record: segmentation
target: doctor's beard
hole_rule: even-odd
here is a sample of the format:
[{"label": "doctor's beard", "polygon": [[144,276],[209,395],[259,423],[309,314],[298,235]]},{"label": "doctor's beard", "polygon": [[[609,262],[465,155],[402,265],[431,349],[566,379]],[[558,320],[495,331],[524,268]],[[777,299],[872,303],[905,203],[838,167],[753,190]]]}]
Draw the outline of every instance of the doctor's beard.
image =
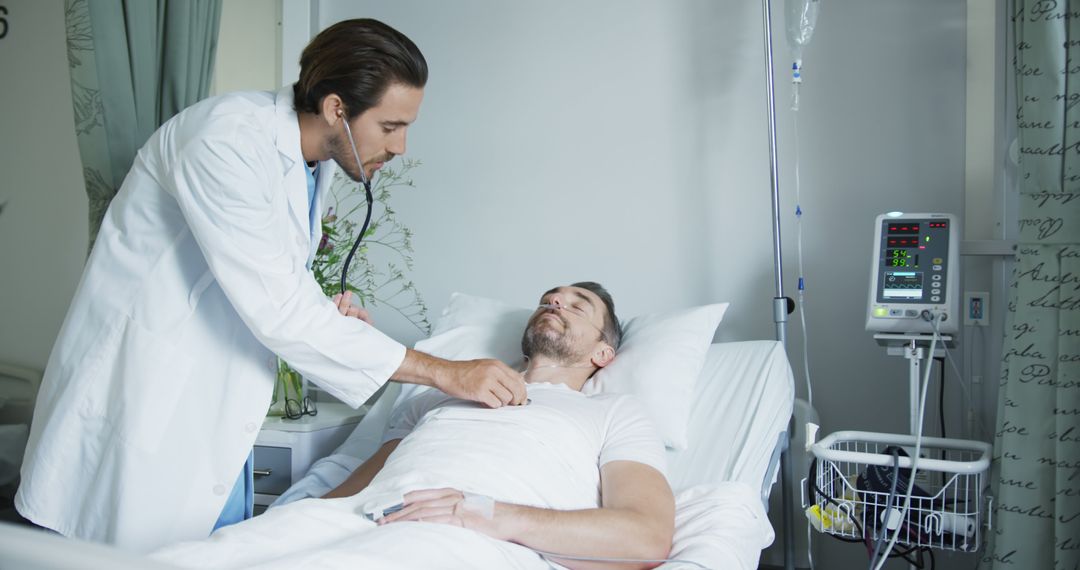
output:
[{"label": "doctor's beard", "polygon": [[[330,137],[328,144],[330,152],[330,156],[345,174],[354,182],[362,182],[362,178],[356,168],[357,160],[347,139],[344,134]],[[388,162],[395,156],[389,153],[363,163],[364,173],[370,181],[376,172],[372,169],[375,164]]]}]

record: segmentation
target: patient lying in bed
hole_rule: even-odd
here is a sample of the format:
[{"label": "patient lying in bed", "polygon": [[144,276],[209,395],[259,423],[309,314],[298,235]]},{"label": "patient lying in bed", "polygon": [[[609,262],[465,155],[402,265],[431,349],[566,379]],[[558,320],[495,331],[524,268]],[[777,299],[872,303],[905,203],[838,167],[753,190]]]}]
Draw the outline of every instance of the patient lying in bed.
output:
[{"label": "patient lying in bed", "polygon": [[[609,294],[596,283],[581,283],[548,291],[528,323],[521,345],[527,359],[528,405],[489,409],[433,391],[424,392],[399,407],[379,451],[325,498],[297,501],[235,526],[223,528],[204,541],[174,545],[154,555],[173,564],[203,567],[251,566],[292,568],[305,564],[370,568],[546,568],[550,565],[535,551],[547,552],[551,560],[571,568],[601,568],[607,565],[556,556],[663,560],[670,550],[674,524],[674,500],[664,474],[664,446],[640,405],[629,396],[604,394],[587,396],[579,391],[591,375],[612,361],[621,335]],[[622,564],[611,567],[653,567],[654,563]]]}]

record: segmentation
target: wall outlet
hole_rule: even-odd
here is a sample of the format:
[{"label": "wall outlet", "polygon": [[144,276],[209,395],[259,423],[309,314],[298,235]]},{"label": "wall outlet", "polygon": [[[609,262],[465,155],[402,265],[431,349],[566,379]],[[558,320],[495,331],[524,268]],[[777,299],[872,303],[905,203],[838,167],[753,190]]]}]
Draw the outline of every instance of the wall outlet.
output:
[{"label": "wall outlet", "polygon": [[989,326],[989,317],[990,301],[988,292],[968,291],[964,293],[963,318],[963,325],[968,326],[972,325],[979,326]]}]

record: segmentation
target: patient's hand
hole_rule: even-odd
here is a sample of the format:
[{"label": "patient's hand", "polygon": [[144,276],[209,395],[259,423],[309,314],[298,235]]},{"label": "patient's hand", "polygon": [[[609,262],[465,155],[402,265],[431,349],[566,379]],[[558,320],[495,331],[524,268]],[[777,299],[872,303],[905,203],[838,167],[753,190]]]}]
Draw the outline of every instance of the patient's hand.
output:
[{"label": "patient's hand", "polygon": [[[674,498],[664,475],[652,466],[628,460],[613,460],[601,466],[601,503],[599,508],[560,510],[487,500],[472,501],[472,495],[453,489],[434,489],[405,494],[403,510],[380,519],[380,525],[409,520],[456,525],[471,529],[496,539],[517,543],[532,549],[574,557],[627,558],[642,560],[663,560],[670,554],[674,530]],[[553,554],[561,565],[577,570],[653,568],[656,562],[643,562],[628,566],[624,563],[574,560]]]},{"label": "patient's hand", "polygon": [[369,324],[374,325],[368,312],[364,308],[352,305],[352,291],[347,291],[343,294],[337,294],[333,296],[332,301],[337,307],[339,312],[343,315],[357,318]]},{"label": "patient's hand", "polygon": [[467,503],[463,492],[452,488],[412,491],[404,495],[404,508],[377,521],[381,525],[407,521],[439,523],[458,526],[470,529],[500,540],[508,540],[509,536],[501,529],[500,517],[494,516],[502,503],[495,502],[489,505],[491,509]]}]

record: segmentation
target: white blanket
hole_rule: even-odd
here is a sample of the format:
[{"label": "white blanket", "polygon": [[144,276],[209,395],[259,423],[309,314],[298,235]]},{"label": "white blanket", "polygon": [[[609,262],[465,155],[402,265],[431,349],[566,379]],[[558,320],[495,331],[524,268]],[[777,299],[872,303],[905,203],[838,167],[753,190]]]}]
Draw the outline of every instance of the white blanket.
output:
[{"label": "white blanket", "polygon": [[541,557],[525,547],[492,539],[473,531],[449,525],[411,522],[379,526],[356,513],[351,500],[347,499],[307,499],[274,509],[244,523],[220,529],[207,540],[177,544],[158,551],[151,557],[180,566],[198,568],[256,568],[294,570],[305,568],[334,569],[459,569],[463,568],[518,569],[545,569],[550,567]]},{"label": "white blanket", "polygon": [[[257,568],[292,570],[305,568],[334,569],[487,569],[498,570],[562,568],[520,545],[495,540],[468,529],[433,523],[398,523],[379,527],[356,513],[349,499],[305,499],[270,511],[243,524],[223,528],[206,541],[183,543],[156,552],[153,558],[181,566],[204,568]],[[774,536],[756,489],[741,483],[723,483],[719,485],[698,485],[676,496],[676,533],[670,558],[681,561],[690,561],[715,570],[754,570],[761,550],[771,542]],[[671,562],[662,566],[663,570],[699,567],[687,562]]]}]

